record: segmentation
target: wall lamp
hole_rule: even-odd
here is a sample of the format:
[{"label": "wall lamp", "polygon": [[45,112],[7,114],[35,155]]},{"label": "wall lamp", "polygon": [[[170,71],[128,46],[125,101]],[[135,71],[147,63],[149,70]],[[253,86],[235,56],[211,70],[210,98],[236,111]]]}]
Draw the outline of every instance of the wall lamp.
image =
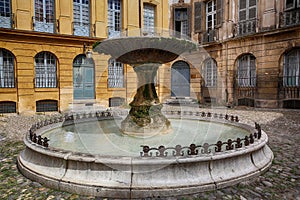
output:
[{"label": "wall lamp", "polygon": [[92,58],[92,52],[89,47],[89,44],[84,43],[83,48],[83,52],[86,56],[88,58]]}]

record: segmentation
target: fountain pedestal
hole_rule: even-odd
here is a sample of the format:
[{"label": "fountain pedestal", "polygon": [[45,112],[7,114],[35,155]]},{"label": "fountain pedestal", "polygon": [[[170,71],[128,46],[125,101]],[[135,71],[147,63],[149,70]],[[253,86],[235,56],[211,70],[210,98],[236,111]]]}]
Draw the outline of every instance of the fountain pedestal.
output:
[{"label": "fountain pedestal", "polygon": [[168,119],[161,113],[162,105],[159,100],[155,87],[155,78],[160,64],[154,63],[147,63],[147,64],[134,65],[134,71],[136,72],[138,81],[138,88],[133,100],[130,104],[131,108],[129,114],[121,124],[121,128],[123,133],[130,135],[137,136],[151,136],[151,135],[167,133],[170,129],[170,123]]}]

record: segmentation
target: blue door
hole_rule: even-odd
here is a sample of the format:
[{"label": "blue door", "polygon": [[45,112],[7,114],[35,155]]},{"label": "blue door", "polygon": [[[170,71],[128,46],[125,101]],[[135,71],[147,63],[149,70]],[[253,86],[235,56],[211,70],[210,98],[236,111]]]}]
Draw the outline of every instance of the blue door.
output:
[{"label": "blue door", "polygon": [[74,95],[74,99],[94,99],[95,97],[95,91],[94,70],[94,65],[92,59],[88,59],[83,55],[81,55],[76,57],[74,62],[73,65],[73,81]]},{"label": "blue door", "polygon": [[181,61],[177,61],[179,62],[174,63],[171,70],[171,96],[174,97],[189,97],[190,95],[190,69],[189,65],[185,62]]}]

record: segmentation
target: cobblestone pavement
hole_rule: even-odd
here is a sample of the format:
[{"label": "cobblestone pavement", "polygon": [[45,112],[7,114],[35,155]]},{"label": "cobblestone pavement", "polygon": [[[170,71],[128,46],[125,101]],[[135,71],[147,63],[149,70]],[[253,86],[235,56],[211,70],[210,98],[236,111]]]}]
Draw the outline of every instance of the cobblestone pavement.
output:
[{"label": "cobblestone pavement", "polygon": [[[186,197],[179,197],[176,199],[239,199],[243,200],[250,199],[276,199],[280,200],[285,199],[295,200],[300,200],[300,153],[299,149],[300,139],[300,110],[274,110],[260,109],[238,108],[225,110],[219,109],[214,109],[210,112],[225,113],[238,115],[242,123],[248,123],[252,125],[255,121],[261,124],[262,128],[269,136],[269,146],[272,150],[275,157],[271,168],[265,173],[258,177],[236,185],[215,191],[201,193]],[[31,181],[20,174],[16,166],[16,157],[25,147],[22,141],[24,134],[32,123],[38,120],[50,117],[46,115],[23,116],[12,114],[0,116],[0,199],[35,199],[47,200],[76,199],[102,199],[98,197],[93,197],[81,196],[47,188],[38,183]],[[207,111],[207,109],[201,108],[199,110]],[[185,110],[190,109],[196,109],[186,107]]]}]

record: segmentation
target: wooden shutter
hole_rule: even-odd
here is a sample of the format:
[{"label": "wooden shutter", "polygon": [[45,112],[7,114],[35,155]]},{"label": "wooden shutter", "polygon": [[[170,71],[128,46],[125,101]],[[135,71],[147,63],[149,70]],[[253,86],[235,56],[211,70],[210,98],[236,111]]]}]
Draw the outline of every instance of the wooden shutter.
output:
[{"label": "wooden shutter", "polygon": [[214,26],[218,26],[217,27],[222,25],[223,17],[223,0],[216,0],[216,25]]},{"label": "wooden shutter", "polygon": [[187,12],[188,18],[187,20],[188,26],[187,34],[190,38],[191,34],[191,22],[192,16],[191,7],[189,7],[191,6],[187,7]]},{"label": "wooden shutter", "polygon": [[202,15],[203,3],[201,2],[195,2],[194,5],[194,32],[197,33],[202,31]]}]

